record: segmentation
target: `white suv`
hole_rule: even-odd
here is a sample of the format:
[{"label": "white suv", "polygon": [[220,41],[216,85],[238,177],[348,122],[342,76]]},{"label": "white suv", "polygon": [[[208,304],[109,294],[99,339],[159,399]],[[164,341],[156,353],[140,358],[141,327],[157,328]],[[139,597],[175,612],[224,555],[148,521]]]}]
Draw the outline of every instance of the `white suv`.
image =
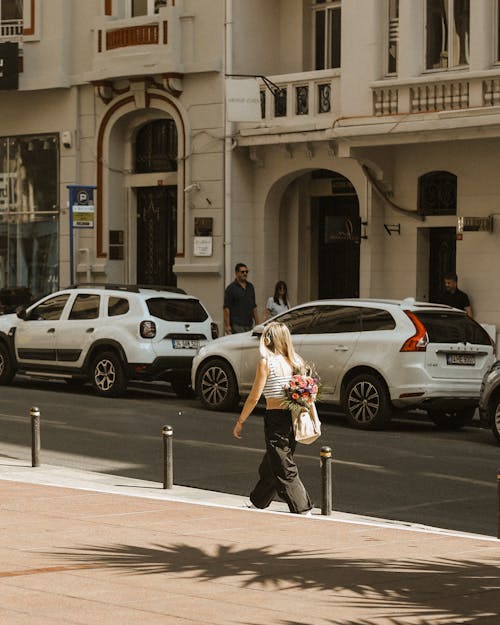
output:
[{"label": "white suv", "polygon": [[[315,364],[321,379],[321,399],[326,402],[341,405],[352,425],[359,428],[380,428],[387,424],[396,409],[423,408],[437,425],[444,428],[460,427],[471,419],[478,402],[482,377],[494,360],[492,342],[484,329],[462,311],[445,306],[415,302],[412,297],[402,301],[366,299],[321,300],[300,305],[274,318],[286,324],[291,332],[295,348],[304,359]],[[259,336],[264,326],[258,326],[251,332],[223,337],[201,348],[193,362],[192,383],[203,404],[210,409],[234,409],[242,395],[248,394],[253,381],[258,355]]]},{"label": "white suv", "polygon": [[95,286],[88,285],[61,290],[41,299],[27,308],[21,308],[17,314],[0,315],[0,384],[9,384],[17,371],[35,377],[60,378],[72,384],[81,384],[90,381],[97,393],[104,396],[117,396],[125,392],[128,380],[152,380],[159,379],[169,381],[178,395],[186,395],[190,389],[190,371],[193,357],[199,348],[217,336],[217,329],[206,310],[197,298],[186,294],[178,288],[172,290],[115,285]]}]

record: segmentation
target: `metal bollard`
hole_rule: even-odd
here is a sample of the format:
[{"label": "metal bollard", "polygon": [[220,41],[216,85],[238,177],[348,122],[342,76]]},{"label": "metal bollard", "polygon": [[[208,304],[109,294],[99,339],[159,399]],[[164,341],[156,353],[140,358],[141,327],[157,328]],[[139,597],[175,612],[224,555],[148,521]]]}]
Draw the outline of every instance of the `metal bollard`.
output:
[{"label": "metal bollard", "polygon": [[41,443],[40,442],[40,411],[38,407],[32,407],[30,411],[31,422],[32,438],[32,467],[40,467],[40,459],[39,461]]},{"label": "metal bollard", "polygon": [[171,489],[173,485],[173,430],[172,426],[165,425],[162,429],[164,457],[164,472],[163,489]]},{"label": "metal bollard", "polygon": [[321,514],[324,515],[331,515],[332,511],[332,456],[331,447],[326,446],[321,447],[320,456],[321,478],[322,493]]},{"label": "metal bollard", "polygon": [[500,539],[500,469],[498,469],[497,474],[497,483],[498,503],[498,521],[497,534],[497,538]]}]

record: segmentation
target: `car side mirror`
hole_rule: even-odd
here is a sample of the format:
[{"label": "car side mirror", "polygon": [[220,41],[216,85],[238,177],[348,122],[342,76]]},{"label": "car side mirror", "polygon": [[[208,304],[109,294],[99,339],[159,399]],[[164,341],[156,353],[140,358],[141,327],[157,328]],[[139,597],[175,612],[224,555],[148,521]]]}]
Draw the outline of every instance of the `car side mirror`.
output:
[{"label": "car side mirror", "polygon": [[16,313],[17,317],[23,320],[27,320],[28,317],[26,307],[24,306],[20,306],[16,309]]},{"label": "car side mirror", "polygon": [[264,328],[264,324],[259,324],[255,326],[254,326],[252,334],[252,336],[256,336],[260,337],[262,335]]}]

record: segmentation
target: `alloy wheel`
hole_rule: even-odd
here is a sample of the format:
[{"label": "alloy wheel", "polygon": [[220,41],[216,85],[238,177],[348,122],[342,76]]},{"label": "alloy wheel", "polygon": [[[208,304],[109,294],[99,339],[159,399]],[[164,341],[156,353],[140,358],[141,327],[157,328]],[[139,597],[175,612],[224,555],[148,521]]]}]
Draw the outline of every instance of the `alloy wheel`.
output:
[{"label": "alloy wheel", "polygon": [[370,423],[376,418],[380,411],[380,404],[381,402],[379,393],[376,387],[370,381],[360,381],[352,387],[348,397],[347,404],[349,412],[353,419],[360,424]]}]

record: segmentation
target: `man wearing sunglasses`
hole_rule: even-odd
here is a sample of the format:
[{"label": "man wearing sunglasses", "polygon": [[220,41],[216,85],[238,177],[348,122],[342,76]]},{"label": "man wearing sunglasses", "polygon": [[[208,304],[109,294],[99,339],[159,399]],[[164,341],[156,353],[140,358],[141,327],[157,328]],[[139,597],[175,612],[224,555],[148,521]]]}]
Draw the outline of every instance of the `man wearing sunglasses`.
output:
[{"label": "man wearing sunglasses", "polygon": [[254,324],[259,324],[254,287],[247,279],[249,268],[243,263],[237,263],[235,267],[235,280],[226,287],[224,299],[224,325],[226,334],[232,334],[244,332],[251,330]]}]

